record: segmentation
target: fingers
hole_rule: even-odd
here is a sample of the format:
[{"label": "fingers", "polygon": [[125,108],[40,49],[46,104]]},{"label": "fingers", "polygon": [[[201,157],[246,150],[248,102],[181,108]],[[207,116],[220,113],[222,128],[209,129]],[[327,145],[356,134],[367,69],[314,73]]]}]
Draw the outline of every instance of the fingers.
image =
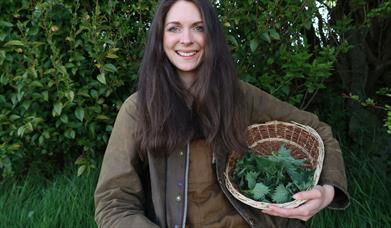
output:
[{"label": "fingers", "polygon": [[293,197],[293,198],[303,200],[317,199],[322,197],[323,193],[323,187],[319,186],[315,186],[312,190],[296,193]]},{"label": "fingers", "polygon": [[322,203],[321,200],[316,199],[318,200],[310,200],[301,206],[296,208],[281,208],[276,206],[270,205],[268,209],[261,211],[263,212],[270,215],[288,218],[293,218],[300,219],[304,221],[306,221],[309,219],[318,212],[320,207]]},{"label": "fingers", "polygon": [[294,199],[307,200],[307,202],[300,206],[296,208],[281,208],[274,205],[270,205],[267,209],[263,210],[262,212],[269,215],[282,217],[299,219],[305,221],[309,220],[313,216],[325,207],[324,202],[327,197],[328,199],[329,191],[323,187],[318,185],[313,188],[312,190],[308,191],[300,192],[294,195]]},{"label": "fingers", "polygon": [[275,216],[287,218],[292,218],[299,219],[305,221],[306,221],[312,217],[315,213],[309,210],[296,211],[295,209],[289,209],[274,207],[273,208],[272,206],[267,209],[262,211],[264,213],[273,216]]},{"label": "fingers", "polygon": [[303,221],[307,221],[312,217],[310,216],[290,216],[288,217],[276,212],[270,210],[270,211],[267,210],[266,212],[264,209],[263,213],[273,216],[283,217],[286,218],[290,218],[299,219]]}]

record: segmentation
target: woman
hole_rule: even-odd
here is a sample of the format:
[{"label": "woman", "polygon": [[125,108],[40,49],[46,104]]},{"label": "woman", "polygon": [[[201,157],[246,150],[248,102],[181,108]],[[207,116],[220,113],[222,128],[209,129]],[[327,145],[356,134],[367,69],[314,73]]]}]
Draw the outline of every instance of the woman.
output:
[{"label": "woman", "polygon": [[[99,227],[262,227],[300,227],[308,219],[327,206],[337,208],[346,208],[349,202],[347,192],[343,161],[338,143],[333,137],[329,126],[319,121],[315,115],[297,109],[248,84],[239,81],[215,11],[208,0],[164,0],[160,2],[150,29],[149,36],[139,74],[138,92],[130,96],[124,103],[118,114],[106,151],[95,195],[96,219]],[[298,193],[294,197],[298,199],[308,199],[306,203],[294,209],[285,209],[272,206],[262,211],[247,206],[233,198],[227,190],[222,177],[229,151],[241,152],[245,149],[243,135],[244,129],[250,124],[266,122],[271,120],[294,121],[311,126],[318,131],[325,143],[326,154],[320,184],[310,191]]]}]

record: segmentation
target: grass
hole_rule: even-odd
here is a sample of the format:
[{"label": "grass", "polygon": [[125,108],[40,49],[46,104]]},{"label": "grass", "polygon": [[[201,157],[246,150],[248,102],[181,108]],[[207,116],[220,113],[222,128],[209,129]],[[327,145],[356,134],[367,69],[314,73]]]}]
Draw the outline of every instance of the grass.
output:
[{"label": "grass", "polygon": [[381,228],[386,227],[391,227],[391,206],[389,200],[391,192],[391,179],[387,177],[387,168],[385,162],[378,159],[363,151],[348,151],[345,147],[345,162],[348,181],[348,190],[351,197],[351,202],[350,207],[343,211],[326,209],[313,218],[309,223],[310,227],[318,228],[339,227],[343,228],[360,227],[377,227]]},{"label": "grass", "polygon": [[94,215],[93,194],[96,184],[98,172],[93,173],[88,176],[77,177],[75,168],[71,168],[49,180],[40,177],[36,175],[30,175],[24,181],[20,181],[16,183],[4,182],[0,184],[0,227],[5,227],[10,228],[14,227],[51,228],[70,227],[74,228],[81,227],[85,228],[92,227],[96,227],[94,220]]},{"label": "grass", "polygon": [[[39,228],[64,227],[80,228],[96,227],[94,220],[93,194],[98,175],[97,171],[88,176],[77,177],[75,168],[73,167],[49,180],[36,175],[29,175],[26,180],[15,183],[4,182],[0,184],[0,227],[35,227]],[[391,227],[391,207],[389,203],[391,183],[391,179],[386,177],[388,166],[383,159],[374,154],[368,153],[362,149],[352,150],[343,147],[351,201],[350,207],[344,211],[340,211],[325,209],[308,222],[309,227],[320,228],[339,227],[343,228],[360,227]]]}]

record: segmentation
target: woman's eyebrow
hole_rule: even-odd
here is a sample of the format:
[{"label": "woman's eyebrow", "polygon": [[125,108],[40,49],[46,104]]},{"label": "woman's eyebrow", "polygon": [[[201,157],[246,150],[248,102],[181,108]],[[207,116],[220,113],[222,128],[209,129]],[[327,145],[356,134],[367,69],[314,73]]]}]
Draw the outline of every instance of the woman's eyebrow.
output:
[{"label": "woman's eyebrow", "polygon": [[198,21],[194,23],[192,24],[194,25],[203,24],[203,21]]},{"label": "woman's eyebrow", "polygon": [[[171,22],[167,22],[165,25],[165,27],[166,27],[171,24],[176,25],[181,25],[182,23],[178,21],[169,21]],[[192,26],[200,24],[203,24],[203,21],[197,21],[193,23],[192,22]]]},{"label": "woman's eyebrow", "polygon": [[175,21],[170,21],[172,22],[167,22],[165,25],[166,28],[167,26],[172,24],[175,25],[179,25],[182,23]]}]

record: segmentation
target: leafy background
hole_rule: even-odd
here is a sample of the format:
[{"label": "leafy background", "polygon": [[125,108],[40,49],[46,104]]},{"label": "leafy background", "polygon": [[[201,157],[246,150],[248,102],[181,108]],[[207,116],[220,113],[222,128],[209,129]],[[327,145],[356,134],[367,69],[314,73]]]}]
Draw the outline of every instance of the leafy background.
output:
[{"label": "leafy background", "polygon": [[[51,199],[60,198],[61,191],[47,200],[47,208],[37,202],[23,200],[23,194],[34,195],[39,199],[50,196],[45,192],[67,189],[77,183],[77,187],[70,190],[83,192],[83,197],[74,197],[89,206],[89,210],[75,206],[76,215],[85,214],[92,222],[93,210],[91,195],[93,190],[83,191],[81,182],[95,184],[100,163],[116,114],[122,102],[136,89],[137,73],[143,50],[145,38],[157,1],[126,1],[112,0],[106,1],[28,0],[0,1],[0,167],[1,189],[5,189],[4,194],[16,197],[1,197],[0,211],[6,228],[11,226],[7,221],[22,221],[18,226],[49,227],[68,224],[47,212],[65,205]],[[385,131],[391,132],[391,51],[388,47],[391,43],[391,1],[338,0],[334,1],[242,0],[213,1],[217,10],[241,78],[299,107],[316,113],[325,121],[330,123],[343,148],[352,197],[352,206],[346,213],[346,227],[356,224],[365,227],[390,225],[390,208],[384,201],[391,186],[386,177],[391,170],[391,137]],[[316,228],[321,224],[337,224],[341,214],[326,211],[313,220]],[[68,213],[76,222],[79,218],[64,208],[58,210],[57,214]],[[32,223],[27,222],[38,215],[49,217],[46,224],[41,216]],[[43,207],[41,212],[30,213],[37,204]],[[64,193],[66,199],[70,194]],[[26,210],[24,214],[17,213]]]}]

